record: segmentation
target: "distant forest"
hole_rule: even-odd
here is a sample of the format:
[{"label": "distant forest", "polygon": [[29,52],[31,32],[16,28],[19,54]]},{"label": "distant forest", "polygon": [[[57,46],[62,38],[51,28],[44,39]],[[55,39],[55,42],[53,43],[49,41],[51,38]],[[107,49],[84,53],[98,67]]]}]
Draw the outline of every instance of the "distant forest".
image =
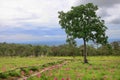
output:
[{"label": "distant forest", "polygon": [[[83,45],[75,47],[71,47],[69,44],[65,44],[57,46],[51,46],[43,45],[45,46],[39,45],[23,44],[10,44],[3,42],[5,43],[0,43],[0,56],[12,56],[10,57],[18,56],[22,57],[31,56],[36,56],[34,57],[43,56],[83,56]],[[120,41],[115,41],[106,45],[100,46],[95,47],[94,45],[87,45],[87,55],[90,56],[104,56],[111,55],[115,56],[120,55]]]}]

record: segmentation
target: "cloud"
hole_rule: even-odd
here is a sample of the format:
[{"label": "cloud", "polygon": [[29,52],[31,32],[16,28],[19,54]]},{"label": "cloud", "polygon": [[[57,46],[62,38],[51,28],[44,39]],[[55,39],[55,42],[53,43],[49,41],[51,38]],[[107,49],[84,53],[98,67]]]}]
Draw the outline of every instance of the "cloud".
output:
[{"label": "cloud", "polygon": [[[102,17],[106,22],[106,23],[109,27],[107,34],[108,35],[112,38],[113,36],[115,39],[115,36],[119,38],[119,33],[120,27],[119,29],[120,23],[120,9],[119,11],[120,5],[120,1],[118,0],[113,0],[115,1],[109,0],[110,1],[104,0],[0,0],[0,41],[20,41],[39,40],[61,40],[66,39],[66,37],[65,33],[61,28],[58,22],[58,11],[64,11],[64,12],[68,11],[71,7],[76,5],[83,4],[90,2],[92,2],[99,6],[99,10],[97,12],[98,15]],[[115,30],[116,26],[118,30],[115,32],[116,28]],[[112,28],[113,26],[115,28]],[[114,34],[109,34],[112,33]],[[112,27],[111,26],[112,24]],[[113,30],[110,30],[111,29]]]},{"label": "cloud", "polygon": [[0,23],[3,27],[4,26],[10,27],[8,26],[15,27],[24,27],[22,28],[26,27],[24,25],[26,24],[30,24],[44,26],[50,26],[54,27],[54,26],[58,25],[58,11],[64,10],[65,11],[69,10],[72,5],[73,5],[74,1],[74,0],[46,0],[9,0],[11,1],[7,0],[0,0]]},{"label": "cloud", "polygon": [[18,40],[16,41],[37,40],[60,40],[65,38],[65,34],[61,29],[60,31],[60,27],[58,23],[58,11],[68,11],[73,4],[74,6],[75,0],[0,0],[0,35],[0,41],[11,41]]},{"label": "cloud", "polygon": [[76,4],[77,5],[83,4],[92,3],[99,6],[97,7],[99,8],[97,12],[98,17],[99,15],[104,21],[105,19],[105,24],[107,25],[108,29],[106,33],[108,35],[109,39],[120,39],[120,35],[119,37],[120,33],[120,0],[78,0]]},{"label": "cloud", "polygon": [[110,1],[106,0],[78,0],[79,3],[75,3],[78,5],[80,4],[93,3],[96,5],[100,6],[101,7],[112,7],[113,5],[120,4],[120,0],[108,0]]},{"label": "cloud", "polygon": [[105,20],[107,24],[120,24],[120,14],[119,16],[120,12],[120,0],[78,0],[78,3],[75,4],[77,5],[89,3],[95,3],[93,4],[98,5],[99,9],[97,12],[98,15],[102,17],[102,19],[104,19]]}]

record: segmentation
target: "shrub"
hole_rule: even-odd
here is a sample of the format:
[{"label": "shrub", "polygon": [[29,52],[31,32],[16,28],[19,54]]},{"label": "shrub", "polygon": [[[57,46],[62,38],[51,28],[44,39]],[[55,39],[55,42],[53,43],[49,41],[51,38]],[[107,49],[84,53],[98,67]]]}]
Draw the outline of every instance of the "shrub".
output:
[{"label": "shrub", "polygon": [[10,76],[19,77],[20,77],[20,73],[16,71],[10,71],[9,74]]},{"label": "shrub", "polygon": [[4,79],[8,78],[9,74],[8,76],[8,73],[0,73],[0,78]]},{"label": "shrub", "polygon": [[21,71],[25,72],[26,75],[30,74],[29,73],[29,69],[27,68],[21,68]]},{"label": "shrub", "polygon": [[30,68],[30,70],[35,71],[39,71],[39,68],[35,66],[34,66]]}]

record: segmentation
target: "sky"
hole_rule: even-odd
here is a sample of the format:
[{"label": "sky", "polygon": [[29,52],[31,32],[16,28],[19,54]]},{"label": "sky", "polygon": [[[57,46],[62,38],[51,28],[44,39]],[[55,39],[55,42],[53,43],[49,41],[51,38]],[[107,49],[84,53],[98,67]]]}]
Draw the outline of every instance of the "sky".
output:
[{"label": "sky", "polygon": [[75,6],[92,2],[93,3],[96,5],[98,5],[99,9],[97,12],[98,16],[102,16],[100,17],[105,20],[105,23],[108,28],[107,32],[105,33],[108,35],[109,39],[118,39],[120,40],[120,0],[0,0],[0,42],[14,42],[39,41],[65,41],[66,39],[66,35],[64,31],[59,24],[58,13],[58,11],[62,11],[66,12],[70,10],[71,6]]}]

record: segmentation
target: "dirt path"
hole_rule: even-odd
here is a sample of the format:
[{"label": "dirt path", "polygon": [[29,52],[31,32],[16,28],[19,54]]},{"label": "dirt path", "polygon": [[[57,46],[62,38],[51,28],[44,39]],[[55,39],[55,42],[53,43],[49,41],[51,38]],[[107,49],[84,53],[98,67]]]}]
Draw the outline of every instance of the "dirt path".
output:
[{"label": "dirt path", "polygon": [[43,69],[39,72],[33,74],[27,77],[25,77],[17,79],[18,80],[26,80],[31,77],[34,76],[35,76],[49,70],[51,70],[62,67],[63,65],[67,63],[67,61],[64,62],[60,64],[54,65]]}]

